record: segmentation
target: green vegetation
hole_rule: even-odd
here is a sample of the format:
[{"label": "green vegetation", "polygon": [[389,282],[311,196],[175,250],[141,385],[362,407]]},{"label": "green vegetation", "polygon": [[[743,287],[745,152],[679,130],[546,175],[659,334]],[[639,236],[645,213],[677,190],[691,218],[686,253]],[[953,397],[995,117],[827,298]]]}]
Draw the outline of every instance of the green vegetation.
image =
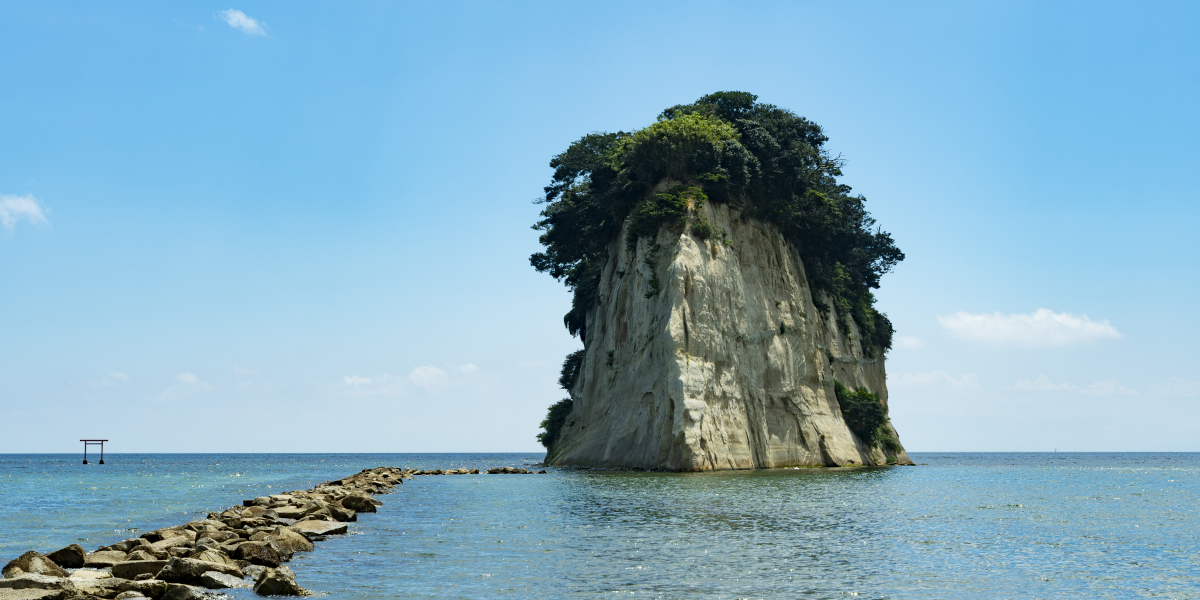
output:
[{"label": "green vegetation", "polygon": [[549,407],[547,415],[540,424],[543,430],[541,433],[537,434],[537,439],[542,445],[548,449],[552,448],[564,423],[571,412],[574,404],[570,398],[565,398]]},{"label": "green vegetation", "polygon": [[563,389],[568,391],[572,388],[580,370],[585,352],[584,348],[567,355],[563,362],[559,380],[558,383]]},{"label": "green vegetation", "polygon": [[[852,391],[835,380],[835,393],[845,421],[849,427],[867,447],[874,446],[877,441],[881,441],[881,436],[887,435],[884,426],[887,421],[887,417],[883,407],[877,395],[871,393],[865,388],[860,388]],[[887,436],[898,447],[897,441]]]},{"label": "green vegetation", "polygon": [[[728,204],[743,216],[772,222],[799,251],[813,290],[826,293],[836,307],[845,331],[856,322],[864,350],[870,355],[890,349],[893,328],[886,316],[875,309],[871,290],[879,287],[880,278],[905,257],[888,234],[880,229],[865,208],[865,199],[837,181],[844,161],[823,149],[827,139],[819,126],[785,109],[757,102],[757,96],[743,92],[717,92],[692,103],[667,108],[652,125],[632,133],[594,133],[583,137],[549,162],[555,173],[545,191],[545,208],[535,226],[545,250],[530,256],[533,267],[564,282],[574,293],[571,310],[563,318],[568,331],[587,342],[586,312],[594,303],[602,267],[625,221],[629,221],[626,245],[633,250],[641,237],[654,236],[664,224],[683,228],[690,210],[706,200]],[[710,222],[698,219],[691,231],[700,239],[717,235]],[[664,177],[681,183],[665,193],[653,193]],[[824,313],[830,305],[814,298]]]}]

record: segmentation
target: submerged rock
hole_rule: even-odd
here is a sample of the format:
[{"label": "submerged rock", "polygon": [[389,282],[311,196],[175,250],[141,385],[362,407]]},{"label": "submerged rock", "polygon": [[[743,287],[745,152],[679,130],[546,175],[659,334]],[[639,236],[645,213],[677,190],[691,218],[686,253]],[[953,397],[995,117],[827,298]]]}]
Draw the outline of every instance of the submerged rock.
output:
[{"label": "submerged rock", "polygon": [[11,578],[26,574],[35,575],[42,575],[65,578],[69,575],[66,571],[46,556],[36,551],[28,551],[5,565],[0,573],[5,578]]}]

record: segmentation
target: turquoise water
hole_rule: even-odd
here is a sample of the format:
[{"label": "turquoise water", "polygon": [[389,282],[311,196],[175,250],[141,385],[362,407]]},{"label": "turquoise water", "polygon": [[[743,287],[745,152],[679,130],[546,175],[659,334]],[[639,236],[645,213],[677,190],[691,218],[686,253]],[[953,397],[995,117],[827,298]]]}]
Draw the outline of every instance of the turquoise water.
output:
[{"label": "turquoise water", "polygon": [[[858,470],[784,470],[695,474],[559,471],[544,475],[418,477],[386,497],[380,511],[352,525],[352,534],[324,541],[313,554],[298,554],[291,564],[301,584],[330,598],[831,598],[1200,598],[1200,454],[924,454],[912,455],[921,466]],[[8,560],[29,549],[49,551],[76,541],[89,550],[157,527],[185,522],[248,497],[300,488],[376,466],[443,467],[522,466],[542,459],[534,454],[400,455],[107,455],[108,464],[83,466],[75,455],[0,455],[0,558]],[[253,598],[241,589],[233,597]]]}]

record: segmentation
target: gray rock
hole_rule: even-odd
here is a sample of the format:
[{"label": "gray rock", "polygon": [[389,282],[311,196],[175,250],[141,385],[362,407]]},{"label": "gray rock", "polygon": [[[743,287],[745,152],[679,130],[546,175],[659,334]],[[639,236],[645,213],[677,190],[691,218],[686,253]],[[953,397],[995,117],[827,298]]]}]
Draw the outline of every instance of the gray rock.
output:
[{"label": "gray rock", "polygon": [[239,588],[250,587],[250,585],[242,579],[222,573],[214,571],[209,571],[202,575],[200,581],[200,585],[206,588],[211,589]]},{"label": "gray rock", "polygon": [[259,595],[270,596],[302,596],[311,594],[295,582],[294,573],[285,566],[277,568],[268,569],[261,574],[254,585],[254,592]]},{"label": "gray rock", "polygon": [[15,577],[0,579],[0,589],[4,589],[21,590],[25,589],[58,590],[74,591],[75,587],[74,583],[66,578],[35,574],[22,574]]},{"label": "gray rock", "polygon": [[143,549],[137,549],[130,553],[126,557],[126,561],[137,561],[160,560],[165,560],[168,556],[165,552],[160,555],[153,554]]},{"label": "gray rock", "polygon": [[251,580],[255,581],[269,568],[259,565],[250,565],[243,568],[245,575]]},{"label": "gray rock", "polygon": [[62,568],[80,568],[84,566],[84,562],[86,555],[86,551],[78,544],[71,544],[71,545],[55,551],[45,556]]},{"label": "gray rock", "polygon": [[24,574],[45,575],[55,577],[67,577],[68,573],[48,557],[36,551],[29,551],[9,562],[0,572],[4,578],[11,578]]},{"label": "gray rock", "polygon": [[198,584],[202,575],[209,571],[215,571],[238,577],[243,577],[243,573],[238,566],[210,562],[186,558],[172,558],[157,575],[158,579],[174,584],[179,583],[193,585]]},{"label": "gray rock", "polygon": [[276,513],[278,518],[297,519],[304,517],[305,512],[302,507],[292,506],[289,505],[273,509]]},{"label": "gray rock", "polygon": [[230,565],[236,565],[236,562],[229,556],[223,552],[215,550],[206,550],[195,553],[187,558],[214,563]]},{"label": "gray rock", "polygon": [[341,499],[340,503],[343,507],[348,508],[357,512],[376,512],[376,506],[372,498],[364,492],[357,490]]},{"label": "gray rock", "polygon": [[151,548],[155,551],[165,551],[177,547],[187,547],[192,545],[195,538],[187,535],[175,535],[158,541],[151,544]]},{"label": "gray rock", "polygon": [[338,504],[332,504],[328,506],[328,511],[334,519],[340,522],[350,522],[357,521],[356,511],[342,506]]},{"label": "gray rock", "polygon": [[10,589],[0,589],[0,600],[63,600],[71,594],[65,591],[57,590],[25,589],[20,590]]},{"label": "gray rock", "polygon": [[321,536],[343,534],[347,533],[347,527],[344,523],[340,523],[335,521],[326,521],[312,520],[310,521],[300,521],[288,527],[290,529],[305,536],[310,539],[314,536]]},{"label": "gray rock", "polygon": [[156,574],[167,565],[167,561],[159,560],[137,560],[121,562],[112,565],[112,575],[116,577],[133,580],[139,575],[144,574]]},{"label": "gray rock", "polygon": [[162,596],[160,600],[205,600],[206,595],[198,588],[183,584],[172,584],[168,586],[166,593]]},{"label": "gray rock", "polygon": [[273,544],[269,541],[252,541],[239,544],[234,555],[235,558],[247,561],[251,563],[271,567],[277,567],[284,559],[280,552],[278,547]]},{"label": "gray rock", "polygon": [[102,568],[110,567],[116,563],[125,561],[127,557],[127,553],[117,550],[112,550],[108,551],[101,551],[85,555],[84,567]]},{"label": "gray rock", "polygon": [[114,596],[114,600],[126,600],[138,598],[143,598],[147,597],[140,592],[133,590],[122,592]]},{"label": "gray rock", "polygon": [[276,527],[270,535],[270,537],[276,544],[281,549],[289,555],[299,552],[307,552],[315,550],[314,544],[307,538],[303,535],[286,527]]}]

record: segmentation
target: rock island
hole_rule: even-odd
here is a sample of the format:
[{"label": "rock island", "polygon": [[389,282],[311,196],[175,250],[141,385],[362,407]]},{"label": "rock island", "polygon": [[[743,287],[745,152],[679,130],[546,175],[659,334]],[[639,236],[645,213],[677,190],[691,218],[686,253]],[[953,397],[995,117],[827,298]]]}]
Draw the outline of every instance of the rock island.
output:
[{"label": "rock island", "polygon": [[539,438],[547,448],[547,464],[687,471],[802,466],[849,466],[912,464],[887,416],[888,397],[884,360],[894,333],[889,319],[875,308],[872,289],[905,256],[865,209],[865,199],[837,181],[843,162],[823,149],[827,139],[818,125],[745,92],[721,92],[664,111],[655,123],[635,132],[589,134],[552,159],[553,177],[538,224],[544,249],[530,258],[534,267],[563,281],[573,291],[573,305],[563,322],[585,347],[565,358],[560,384],[570,395],[550,408]]}]

